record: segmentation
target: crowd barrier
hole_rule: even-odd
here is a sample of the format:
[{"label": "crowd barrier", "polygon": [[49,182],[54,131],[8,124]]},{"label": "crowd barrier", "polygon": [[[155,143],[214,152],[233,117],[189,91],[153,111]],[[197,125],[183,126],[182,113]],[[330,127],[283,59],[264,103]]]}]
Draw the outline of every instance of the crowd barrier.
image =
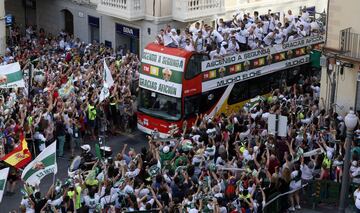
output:
[{"label": "crowd barrier", "polygon": [[[328,180],[316,180],[308,183],[302,186],[300,195],[301,199],[301,204],[305,204],[306,208],[310,206],[314,209],[316,209],[316,206],[321,203],[322,204],[338,206],[340,198],[341,183]],[[294,191],[290,191],[285,193],[281,194],[277,192],[271,195],[267,198],[267,202],[263,209],[263,213],[277,212],[281,212],[281,209],[283,209],[284,201],[289,199],[283,197],[288,195]],[[355,210],[354,202],[353,193],[359,185],[352,183],[349,188],[349,199],[347,199],[347,205],[349,209]]]}]

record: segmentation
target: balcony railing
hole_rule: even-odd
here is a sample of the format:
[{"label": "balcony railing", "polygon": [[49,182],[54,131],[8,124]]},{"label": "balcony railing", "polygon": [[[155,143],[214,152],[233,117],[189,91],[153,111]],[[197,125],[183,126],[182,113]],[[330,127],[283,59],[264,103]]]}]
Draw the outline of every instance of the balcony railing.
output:
[{"label": "balcony railing", "polygon": [[341,30],[340,33],[340,49],[343,54],[342,55],[352,58],[356,59],[360,59],[360,34],[354,33],[351,32],[351,28],[346,28],[348,29]]},{"label": "balcony railing", "polygon": [[220,15],[225,13],[224,0],[174,0],[173,3],[173,19],[176,20],[184,22],[192,21],[201,19],[202,18],[208,17],[216,15]]},{"label": "balcony railing", "polygon": [[140,20],[145,18],[145,1],[143,0],[100,0],[100,2],[98,5],[97,10],[101,13],[118,18],[123,19],[130,21]]}]

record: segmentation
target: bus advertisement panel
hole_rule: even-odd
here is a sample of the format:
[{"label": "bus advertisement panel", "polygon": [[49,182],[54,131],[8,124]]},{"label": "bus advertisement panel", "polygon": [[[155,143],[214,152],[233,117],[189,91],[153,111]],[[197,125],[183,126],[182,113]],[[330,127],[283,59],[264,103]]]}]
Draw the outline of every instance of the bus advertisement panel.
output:
[{"label": "bus advertisement panel", "polygon": [[185,58],[169,55],[148,50],[145,49],[143,54],[142,63],[142,70],[139,79],[139,87],[146,89],[166,95],[176,97],[181,97],[182,87],[182,76],[184,69],[185,62]]}]

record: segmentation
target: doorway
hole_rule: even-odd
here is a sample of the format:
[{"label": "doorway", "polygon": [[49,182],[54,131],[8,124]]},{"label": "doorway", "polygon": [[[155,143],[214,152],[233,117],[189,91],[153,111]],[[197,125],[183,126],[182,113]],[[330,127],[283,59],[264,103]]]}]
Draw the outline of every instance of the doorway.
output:
[{"label": "doorway", "polygon": [[73,15],[69,10],[66,9],[62,10],[62,11],[64,18],[64,28],[65,32],[67,32],[69,34],[73,35],[74,31],[73,16]]}]

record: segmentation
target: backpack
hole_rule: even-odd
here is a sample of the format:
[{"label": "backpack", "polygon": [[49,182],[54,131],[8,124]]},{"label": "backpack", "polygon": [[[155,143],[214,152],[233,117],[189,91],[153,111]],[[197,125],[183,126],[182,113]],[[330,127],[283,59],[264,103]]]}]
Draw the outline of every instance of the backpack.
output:
[{"label": "backpack", "polygon": [[227,186],[225,188],[225,197],[229,200],[231,200],[235,198],[236,194],[236,186],[232,184],[227,184]]}]

